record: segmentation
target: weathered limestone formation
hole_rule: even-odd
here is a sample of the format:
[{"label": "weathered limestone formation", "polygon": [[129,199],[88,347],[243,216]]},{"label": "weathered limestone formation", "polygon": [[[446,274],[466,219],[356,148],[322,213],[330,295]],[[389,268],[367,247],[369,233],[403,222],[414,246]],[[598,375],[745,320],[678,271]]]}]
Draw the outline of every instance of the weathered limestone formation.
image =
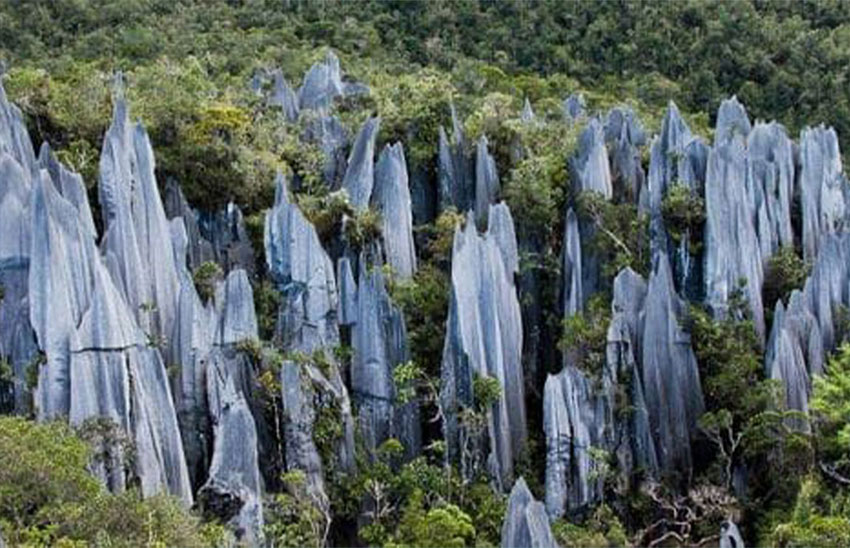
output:
[{"label": "weathered limestone formation", "polygon": [[295,204],[289,202],[285,180],[279,175],[274,208],[267,213],[265,227],[265,243],[267,267],[271,278],[281,292],[283,300],[279,313],[276,332],[284,348],[296,349],[309,353],[321,348],[331,348],[339,343],[337,320],[337,297],[333,266],[328,256],[322,247],[315,229],[304,216]]},{"label": "weathered limestone formation", "polygon": [[605,199],[610,200],[613,196],[612,180],[605,141],[605,137],[602,125],[597,118],[592,118],[582,133],[579,138],[577,154],[573,161],[573,171],[575,175],[576,189],[582,191],[593,191],[602,195]]},{"label": "weathered limestone formation", "polygon": [[219,264],[225,272],[235,269],[244,269],[250,276],[255,270],[254,250],[246,230],[241,210],[232,202],[223,209],[213,213],[195,211],[186,201],[181,189],[175,180],[170,179],[166,182],[164,203],[166,215],[170,220],[176,217],[182,217],[187,235],[187,247],[185,259],[178,255],[175,261],[185,261],[192,272],[205,262],[213,261]]},{"label": "weathered limestone formation", "polygon": [[502,527],[501,548],[559,548],[552,534],[548,518],[543,504],[535,500],[523,478],[519,478],[512,488],[508,502],[508,506]]},{"label": "weathered limestone formation", "polygon": [[403,147],[400,142],[393,145],[387,145],[382,152],[375,168],[375,185],[372,200],[382,217],[382,236],[385,257],[394,274],[403,280],[411,278],[416,271],[416,255],[413,237],[413,224],[407,170]]},{"label": "weathered limestone formation", "polygon": [[348,167],[341,186],[348,194],[349,200],[353,208],[358,211],[368,208],[375,180],[375,166],[374,159],[375,143],[380,126],[380,118],[375,117],[368,120],[363,126],[355,141],[348,159]]},{"label": "weathered limestone formation", "polygon": [[452,260],[452,294],[443,356],[441,404],[445,415],[444,428],[450,459],[463,461],[464,440],[468,434],[458,418],[460,408],[474,405],[473,380],[474,375],[493,377],[502,387],[500,398],[489,411],[487,434],[489,438],[489,466],[494,477],[500,485],[509,485],[512,479],[514,459],[524,445],[526,437],[523,378],[521,361],[522,331],[519,305],[514,284],[514,276],[518,269],[518,258],[512,218],[506,204],[490,206],[487,233],[478,234],[472,215],[468,216],[465,228],[455,230]]},{"label": "weathered limestone formation", "polygon": [[[547,445],[546,488],[546,510],[554,518],[583,510],[602,500],[602,482],[594,473],[593,448],[616,453],[622,480],[627,486],[633,471],[640,468],[653,477],[658,467],[636,356],[643,330],[642,316],[645,306],[646,284],[641,277],[629,269],[625,269],[615,279],[612,306],[613,317],[609,329],[605,364],[599,379],[593,379],[587,373],[568,363],[560,374],[548,376],[544,392],[544,427]],[[628,421],[615,420],[618,386],[626,387],[631,411]]]},{"label": "weathered limestone formation", "polygon": [[131,127],[125,102],[120,91],[115,102],[113,121],[105,137],[100,163],[99,197],[105,227],[101,248],[108,268],[125,300],[142,327],[155,337],[166,337],[172,332],[179,287],[170,239],[170,231],[154,176],[154,158],[148,137],[141,124]]},{"label": "weathered limestone formation", "polygon": [[547,444],[546,489],[546,509],[551,517],[560,517],[569,511],[581,509],[601,500],[603,486],[601,477],[593,472],[595,467],[591,452],[593,448],[603,449],[610,446],[611,404],[606,395],[594,389],[594,382],[575,366],[568,365],[557,375],[549,375],[544,390],[544,428]]},{"label": "weathered limestone formation", "polygon": [[278,69],[272,72],[272,80],[273,78],[271,93],[266,103],[271,106],[280,107],[287,121],[294,122],[298,120],[300,112],[298,97],[284,76],[281,70]]},{"label": "weathered limestone formation", "polygon": [[315,228],[309,223],[295,204],[289,202],[284,178],[279,175],[274,208],[267,213],[265,228],[265,253],[269,273],[282,295],[276,331],[276,340],[285,351],[298,353],[307,358],[320,354],[329,367],[323,372],[313,363],[298,364],[291,360],[285,361],[280,372],[283,393],[286,464],[288,470],[302,470],[307,476],[308,493],[315,506],[327,516],[328,506],[323,467],[331,464],[323,463],[312,437],[316,413],[316,397],[324,398],[323,404],[335,409],[335,419],[342,424],[342,434],[333,451],[342,470],[350,470],[354,463],[354,429],[350,401],[332,352],[340,342],[337,320],[339,309],[349,319],[356,314],[356,305],[351,302],[353,280],[341,275],[344,284],[343,305],[340,309],[332,263],[319,241]]},{"label": "weathered limestone formation", "polygon": [[443,211],[449,207],[454,207],[459,211],[466,211],[473,207],[475,195],[473,165],[467,151],[468,146],[464,135],[462,126],[453,105],[451,111],[453,127],[451,143],[442,125],[439,132],[438,163],[438,182],[439,211]]},{"label": "weathered limestone formation", "polygon": [[352,345],[354,352],[351,371],[351,383],[354,399],[358,404],[361,429],[367,447],[372,451],[391,436],[402,442],[407,456],[412,458],[421,452],[421,437],[418,407],[413,401],[403,405],[395,401],[395,387],[393,379],[393,371],[396,366],[406,363],[409,359],[405,321],[401,310],[394,306],[387,293],[381,269],[376,265],[368,265],[365,254],[359,260],[360,266],[355,319],[352,328]]},{"label": "weathered limestone formation", "polygon": [[584,302],[582,267],[581,242],[578,220],[572,208],[567,210],[563,248],[564,310],[564,316],[567,317],[582,313]]},{"label": "weathered limestone formation", "polygon": [[536,117],[530,102],[528,98],[526,97],[523,104],[523,108],[520,115],[520,119],[525,123],[533,123],[536,121]]},{"label": "weathered limestone formation", "polygon": [[803,229],[802,240],[803,254],[806,259],[814,259],[820,249],[823,235],[846,228],[847,208],[847,184],[842,172],[841,157],[835,130],[822,125],[813,129],[807,128],[802,131],[800,139],[800,164],[799,179]]},{"label": "weathered limestone formation", "polygon": [[721,525],[720,544],[720,548],[745,548],[745,544],[735,523],[731,521],[726,521]]},{"label": "weathered limestone formation", "polygon": [[474,206],[476,221],[480,229],[486,229],[486,222],[490,205],[496,203],[500,189],[500,183],[494,159],[488,150],[488,142],[486,136],[482,135],[477,144],[476,151],[475,174],[475,197]]},{"label": "weathered limestone formation", "polygon": [[349,141],[349,133],[336,116],[320,114],[311,116],[307,121],[302,140],[317,145],[322,152],[324,159],[322,174],[325,184],[332,189],[337,189],[341,185],[342,179],[347,169],[347,152]]},{"label": "weathered limestone formation", "polygon": [[630,108],[613,108],[607,115],[604,130],[606,143],[610,152],[610,164],[611,174],[614,184],[614,196],[625,195],[632,203],[637,203],[646,184],[644,171],[641,162],[640,148],[646,145],[646,135],[635,113]]},{"label": "weathered limestone formation", "polygon": [[339,60],[332,51],[328,51],[324,60],[314,64],[304,76],[303,83],[298,92],[298,103],[301,110],[308,109],[328,109],[337,97],[347,97],[369,93],[369,88],[361,83],[344,82],[342,78]]},{"label": "weathered limestone formation", "polygon": [[682,330],[681,321],[684,311],[684,304],[675,292],[669,264],[666,256],[662,254],[655,258],[652,272],[649,279],[643,314],[643,334],[640,342],[643,385],[650,426],[661,471],[690,470],[692,460],[690,440],[704,407],[702,391],[696,361],[690,345],[689,335]]},{"label": "weathered limestone formation", "polygon": [[586,107],[586,103],[583,94],[579,93],[573,93],[564,101],[563,105],[564,115],[568,122],[575,122],[585,115]]}]

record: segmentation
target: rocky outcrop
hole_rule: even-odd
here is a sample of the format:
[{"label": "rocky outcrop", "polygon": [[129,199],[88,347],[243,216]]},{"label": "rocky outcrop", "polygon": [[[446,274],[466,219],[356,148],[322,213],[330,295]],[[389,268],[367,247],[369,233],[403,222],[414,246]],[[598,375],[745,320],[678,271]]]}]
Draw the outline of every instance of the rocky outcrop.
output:
[{"label": "rocky outcrop", "polygon": [[592,118],[587,126],[581,134],[579,138],[577,154],[573,161],[573,171],[575,175],[576,189],[580,191],[593,191],[602,195],[605,199],[610,200],[613,196],[613,188],[604,131],[601,122],[596,118]]},{"label": "rocky outcrop", "polygon": [[721,525],[720,542],[720,548],[744,548],[745,544],[735,523],[731,521],[726,521]]},{"label": "rocky outcrop", "polygon": [[298,120],[300,110],[298,97],[283,75],[282,71],[278,69],[272,72],[272,87],[271,92],[267,100],[268,105],[280,108],[288,122],[294,122]]},{"label": "rocky outcrop", "polygon": [[337,320],[337,293],[333,266],[326,252],[322,247],[314,227],[307,220],[295,204],[289,202],[285,180],[278,175],[275,206],[267,213],[265,227],[265,254],[269,275],[281,293],[283,301],[279,310],[276,332],[276,336],[284,348],[296,349],[308,353],[321,348],[331,348],[339,343]]},{"label": "rocky outcrop", "polygon": [[622,196],[626,200],[637,204],[645,185],[645,174],[642,166],[640,148],[646,145],[646,135],[635,113],[630,108],[613,108],[607,115],[604,128],[605,140],[609,150],[611,175],[613,182],[615,196]]},{"label": "rocky outcrop", "polygon": [[581,240],[577,218],[572,208],[567,210],[563,250],[564,308],[564,316],[569,317],[580,313],[583,309],[585,296],[582,287],[583,280],[582,273]]},{"label": "rocky outcrop", "polygon": [[835,232],[846,227],[847,212],[846,179],[842,173],[841,157],[836,130],[822,126],[813,129],[807,128],[802,131],[800,139],[800,166],[799,177],[802,225],[802,245],[804,258],[812,260],[820,250],[822,238],[826,234]]},{"label": "rocky outcrop", "polygon": [[401,310],[394,306],[387,294],[381,269],[376,265],[368,265],[366,256],[361,256],[355,320],[352,327],[352,345],[354,352],[351,371],[351,383],[353,396],[358,405],[361,430],[367,447],[371,452],[391,436],[402,442],[406,454],[411,458],[421,452],[421,438],[418,407],[415,402],[401,403],[396,401],[393,371],[396,366],[406,363],[409,359],[405,321]]},{"label": "rocky outcrop", "polygon": [[506,205],[498,204],[490,208],[487,233],[478,234],[473,217],[469,216],[465,228],[456,230],[453,244],[451,301],[443,357],[441,403],[445,417],[444,428],[450,460],[461,460],[462,446],[469,433],[457,417],[461,408],[473,407],[473,379],[476,375],[495,378],[502,388],[500,396],[488,413],[488,459],[491,473],[501,486],[510,484],[513,474],[514,459],[524,445],[526,437],[523,378],[521,361],[522,329],[519,306],[514,285],[514,276],[518,268],[518,259],[512,218]]},{"label": "rocky outcrop", "polygon": [[521,112],[520,117],[521,121],[525,123],[533,123],[537,120],[531,104],[528,98],[526,97],[523,103],[523,108]]},{"label": "rocky outcrop", "polygon": [[298,92],[298,102],[300,109],[329,109],[337,97],[349,97],[369,93],[369,88],[363,84],[343,81],[338,57],[332,51],[328,51],[324,59],[311,67],[304,76],[303,83]]},{"label": "rocky outcrop", "polygon": [[648,284],[643,315],[643,331],[640,343],[643,386],[650,426],[657,454],[659,467],[662,472],[685,471],[690,470],[692,461],[690,440],[704,407],[701,385],[695,357],[691,348],[689,336],[681,327],[684,310],[684,305],[675,292],[669,262],[664,254],[656,257]]},{"label": "rocky outcrop", "polygon": [[225,272],[235,269],[243,269],[251,276],[255,269],[254,250],[246,230],[241,210],[232,202],[223,209],[213,213],[199,212],[189,206],[177,182],[172,178],[166,182],[164,202],[165,211],[169,221],[180,216],[185,226],[187,247],[186,254],[175,257],[175,261],[185,261],[192,272],[205,262],[212,261],[218,263]]},{"label": "rocky outcrop", "polygon": [[560,374],[548,376],[544,391],[544,430],[547,442],[546,481],[546,509],[551,517],[562,517],[566,512],[584,508],[601,500],[603,484],[601,476],[594,473],[595,467],[592,449],[604,449],[610,446],[611,406],[606,393],[594,389],[594,381],[576,367],[568,364]]},{"label": "rocky outcrop", "polygon": [[355,141],[348,159],[348,166],[341,186],[347,193],[351,205],[357,211],[367,208],[369,204],[375,180],[375,168],[374,157],[375,143],[380,126],[380,117],[367,120],[361,129]]},{"label": "rocky outcrop", "polygon": [[342,178],[347,170],[347,157],[346,153],[349,143],[349,133],[336,116],[321,114],[310,117],[305,123],[305,127],[302,137],[304,141],[318,146],[323,156],[323,166],[322,171],[325,184],[331,189],[338,189],[342,182]]},{"label": "rocky outcrop", "polygon": [[382,221],[381,231],[385,257],[394,274],[403,280],[411,278],[416,270],[416,255],[413,237],[413,225],[410,194],[404,150],[400,142],[385,147],[381,154],[375,169],[375,186],[372,200],[381,215]]},{"label": "rocky outcrop", "polygon": [[573,93],[564,100],[563,107],[564,115],[568,122],[573,122],[578,120],[585,115],[586,105],[584,95],[580,93]]},{"label": "rocky outcrop", "polygon": [[221,360],[213,359],[207,377],[207,388],[214,440],[212,461],[209,472],[209,477],[199,492],[199,501],[205,511],[214,514],[233,529],[240,540],[253,546],[262,543],[263,514],[260,499],[261,484],[257,451],[258,439],[253,417],[243,394],[236,386],[234,379]]},{"label": "rocky outcrop", "polygon": [[504,521],[502,526],[501,541],[501,548],[558,548],[550,527],[548,518],[543,504],[535,500],[523,478],[518,478],[511,491]]},{"label": "rocky outcrop", "polygon": [[501,188],[494,158],[488,151],[488,142],[486,136],[482,135],[477,144],[476,149],[475,174],[475,197],[474,206],[476,221],[481,229],[486,229],[486,223],[490,205],[496,202]]},{"label": "rocky outcrop", "polygon": [[451,112],[453,126],[451,140],[446,133],[445,129],[441,126],[439,132],[438,159],[438,193],[439,210],[443,211],[449,207],[453,207],[460,211],[466,211],[473,207],[475,195],[474,170],[473,164],[467,152],[468,147],[461,123],[453,106]]}]

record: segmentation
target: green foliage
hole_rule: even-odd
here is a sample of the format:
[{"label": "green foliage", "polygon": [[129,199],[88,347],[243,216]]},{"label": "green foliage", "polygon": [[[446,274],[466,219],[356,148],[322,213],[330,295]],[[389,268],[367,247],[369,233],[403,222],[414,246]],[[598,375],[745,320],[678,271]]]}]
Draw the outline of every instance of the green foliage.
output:
[{"label": "green foliage", "polygon": [[476,534],[472,518],[454,504],[449,504],[432,508],[426,511],[423,502],[424,496],[421,490],[416,489],[409,498],[402,514],[395,538],[386,545],[391,547],[454,548],[462,548],[466,546],[471,546]]},{"label": "green foliage", "polygon": [[[0,458],[5,462],[0,472],[0,528],[5,539],[12,544],[48,545],[81,543],[108,546],[198,546],[215,545],[225,540],[214,525],[202,526],[197,518],[188,513],[177,499],[163,495],[142,499],[139,492],[131,489],[120,494],[109,494],[87,470],[92,454],[90,447],[67,425],[60,423],[39,424],[17,417],[0,417]],[[89,440],[103,427],[93,424],[83,430]]]},{"label": "green foliage", "polygon": [[595,509],[593,513],[581,524],[571,523],[563,519],[555,521],[552,525],[552,531],[556,541],[562,546],[571,546],[593,548],[617,548],[629,546],[629,544],[624,527],[612,510],[607,505],[603,504]]},{"label": "green foliage", "polygon": [[802,483],[790,520],[775,525],[767,540],[771,545],[784,548],[799,548],[815,546],[822,547],[842,547],[850,544],[850,507],[835,508],[835,503],[842,498],[827,493],[816,477],[806,477]]},{"label": "green foliage", "polygon": [[606,295],[596,294],[587,301],[586,312],[566,317],[562,322],[562,333],[558,345],[559,349],[567,358],[569,362],[577,366],[595,378],[601,378],[602,371],[605,364],[607,341],[607,333],[611,314]]},{"label": "green foliage", "polygon": [[830,360],[823,376],[818,375],[813,377],[813,393],[810,405],[818,433],[818,446],[821,453],[839,469],[850,470],[850,344],[844,343]]},{"label": "green foliage", "polygon": [[212,299],[215,295],[216,287],[216,283],[222,279],[223,272],[220,266],[215,261],[207,261],[198,266],[193,275],[194,284],[200,298],[205,303]]},{"label": "green foliage", "polygon": [[473,381],[474,407],[479,412],[483,413],[489,410],[491,406],[498,402],[502,393],[502,387],[497,378],[484,375],[475,374]]},{"label": "green foliage", "polygon": [[284,473],[281,478],[286,490],[273,496],[269,504],[264,509],[265,522],[264,531],[268,541],[275,546],[286,547],[313,547],[318,548],[322,546],[326,529],[328,525],[325,517],[308,494],[305,473],[299,470]]},{"label": "green foliage", "polygon": [[254,301],[260,338],[264,340],[270,340],[273,336],[276,325],[278,308],[281,301],[281,295],[272,282],[266,279],[264,279],[254,284],[253,291]]},{"label": "green foliage", "polygon": [[697,192],[689,188],[685,183],[675,183],[669,189],[662,202],[662,214],[666,222],[666,226],[672,239],[677,243],[687,236],[692,253],[699,253],[703,239],[703,225],[705,221],[705,206],[704,201]]},{"label": "green foliage", "polygon": [[421,265],[412,279],[394,282],[390,289],[393,300],[401,308],[405,317],[412,361],[417,364],[429,375],[439,377],[448,307],[449,279],[446,273],[426,263]]},{"label": "green foliage", "polygon": [[588,244],[600,258],[603,276],[607,279],[612,279],[622,268],[629,267],[640,274],[647,275],[649,263],[648,218],[638,213],[636,206],[630,203],[616,204],[606,200],[601,194],[591,191],[582,191],[576,197],[577,213],[579,217],[593,225],[595,230]]},{"label": "green foliage", "polygon": [[801,289],[810,270],[810,265],[797,255],[793,247],[788,246],[780,249],[770,257],[766,266],[764,280],[762,287],[762,299],[765,309],[765,315],[768,320],[772,319],[773,310],[776,303],[780,299],[787,303],[791,293],[794,289]]}]

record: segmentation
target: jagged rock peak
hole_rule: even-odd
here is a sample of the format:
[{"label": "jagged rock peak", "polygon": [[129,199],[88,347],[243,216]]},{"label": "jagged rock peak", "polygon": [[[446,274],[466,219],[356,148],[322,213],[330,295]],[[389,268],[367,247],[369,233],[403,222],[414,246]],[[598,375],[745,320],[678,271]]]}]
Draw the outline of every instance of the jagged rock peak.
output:
[{"label": "jagged rock peak", "polygon": [[683,316],[683,304],[675,292],[667,255],[661,254],[655,258],[652,272],[648,284],[643,317],[643,335],[641,340],[642,366],[642,377],[650,423],[661,469],[665,471],[689,471],[692,462],[690,439],[696,429],[697,420],[704,410],[703,396],[697,365],[688,334],[682,330],[680,323]]},{"label": "jagged rock peak", "polygon": [[595,464],[590,452],[590,447],[605,448],[611,444],[607,437],[611,424],[611,404],[605,394],[597,391],[592,380],[576,367],[568,365],[557,375],[549,375],[544,388],[544,429],[547,447],[546,476],[546,510],[552,518],[562,517],[566,512],[583,509],[601,500],[603,484],[599,475],[594,476]]},{"label": "jagged rock peak", "polygon": [[412,231],[413,227],[409,181],[404,151],[401,143],[384,146],[375,169],[375,187],[372,198],[381,214],[382,220],[382,233],[385,256],[394,273],[402,279],[410,279],[416,271],[416,255]]},{"label": "jagged rock peak", "polygon": [[612,180],[603,128],[598,118],[593,118],[579,137],[578,150],[575,160],[575,169],[577,176],[578,188],[582,191],[595,191],[610,200],[613,196]]},{"label": "jagged rock peak", "polygon": [[475,199],[474,206],[476,218],[479,228],[484,229],[489,212],[490,205],[496,203],[500,189],[500,183],[495,161],[488,149],[489,143],[485,135],[482,135],[477,143],[476,150],[475,177]]},{"label": "jagged rock peak", "polygon": [[525,123],[532,123],[536,121],[536,117],[531,104],[527,96],[523,104],[523,108],[520,115],[520,119]]},{"label": "jagged rock peak", "polygon": [[108,267],[119,289],[142,327],[161,337],[167,337],[171,333],[178,296],[179,282],[170,239],[170,229],[163,207],[154,173],[153,152],[146,131],[140,123],[131,128],[119,76],[112,123],[105,136],[100,162],[99,195],[104,221],[104,233],[101,246]]},{"label": "jagged rock peak", "polygon": [[257,432],[253,417],[243,394],[236,386],[233,378],[227,370],[214,360],[207,376],[207,389],[210,400],[210,411],[213,424],[213,454],[208,479],[198,492],[199,502],[206,512],[214,514],[232,527],[238,539],[250,545],[261,545],[263,540],[263,518],[261,498],[261,480],[259,472],[257,445]]},{"label": "jagged rock peak", "polygon": [[564,100],[563,107],[565,118],[570,122],[575,121],[585,115],[586,108],[586,104],[584,96],[582,93],[573,93]]},{"label": "jagged rock peak", "polygon": [[293,122],[297,121],[300,111],[298,98],[295,92],[291,87],[279,68],[271,73],[273,80],[271,93],[267,101],[268,105],[279,107],[282,109],[284,115],[289,122]]},{"label": "jagged rock peak", "polygon": [[328,109],[336,97],[344,97],[369,93],[369,88],[363,84],[358,83],[344,82],[342,78],[339,59],[332,51],[328,51],[324,59],[314,64],[306,73],[301,87],[298,92],[298,101],[301,109]]},{"label": "jagged rock peak", "polygon": [[346,190],[351,204],[355,210],[362,210],[368,207],[374,184],[374,173],[375,165],[374,160],[375,144],[381,121],[380,117],[373,117],[366,121],[360,131],[354,143],[348,159],[348,167],[343,180],[342,188]]},{"label": "jagged rock peak", "polygon": [[284,302],[281,306],[277,324],[277,335],[289,349],[311,353],[318,348],[330,348],[339,342],[337,322],[337,292],[333,264],[321,244],[315,229],[296,205],[289,201],[285,181],[282,175],[278,175],[275,205],[266,215],[264,238],[266,261],[270,277],[283,294]]},{"label": "jagged rock peak", "polygon": [[566,218],[563,251],[563,273],[564,285],[563,289],[564,311],[564,316],[569,317],[580,313],[583,309],[584,297],[582,283],[581,244],[578,220],[572,208],[568,208]]},{"label": "jagged rock peak", "polygon": [[848,214],[846,180],[842,172],[841,156],[836,131],[822,125],[815,128],[806,128],[801,132],[800,143],[800,166],[799,179],[803,226],[802,243],[804,258],[811,260],[818,254],[823,235],[837,231],[846,227]]},{"label": "jagged rock peak", "polygon": [[745,544],[735,523],[728,520],[721,525],[720,542],[719,544],[720,548],[745,548]]},{"label": "jagged rock peak", "polygon": [[544,507],[540,502],[535,500],[528,488],[524,478],[520,477],[515,483],[509,496],[507,509],[502,527],[501,548],[558,548],[550,527],[549,520]]},{"label": "jagged rock peak", "polygon": [[506,204],[490,206],[488,233],[481,234],[477,231],[472,213],[468,215],[465,228],[458,227],[455,233],[452,258],[452,293],[443,356],[441,401],[446,413],[444,428],[450,459],[460,460],[464,474],[471,474],[483,467],[483,463],[470,463],[461,458],[460,449],[461,427],[457,415],[459,408],[472,406],[473,400],[473,377],[477,375],[493,377],[502,387],[501,395],[490,411],[488,431],[489,449],[484,449],[492,477],[503,487],[512,481],[514,458],[521,450],[527,436],[525,419],[523,377],[521,360],[522,342],[522,324],[512,269],[518,264],[512,218]]},{"label": "jagged rock peak", "polygon": [[723,101],[718,110],[714,138],[715,136],[715,148],[719,145],[735,138],[746,139],[750,133],[752,128],[748,115],[744,106],[738,100],[736,95],[731,98]]}]

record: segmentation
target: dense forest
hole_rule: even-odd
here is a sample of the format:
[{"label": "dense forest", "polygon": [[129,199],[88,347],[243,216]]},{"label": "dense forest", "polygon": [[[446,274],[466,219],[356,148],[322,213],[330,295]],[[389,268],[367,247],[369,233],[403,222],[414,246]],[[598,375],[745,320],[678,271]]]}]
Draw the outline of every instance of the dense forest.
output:
[{"label": "dense forest", "polygon": [[730,546],[850,546],[850,191],[840,151],[850,150],[850,4],[842,0],[630,1],[340,0],[5,0],[0,15],[0,545],[51,546]]}]

